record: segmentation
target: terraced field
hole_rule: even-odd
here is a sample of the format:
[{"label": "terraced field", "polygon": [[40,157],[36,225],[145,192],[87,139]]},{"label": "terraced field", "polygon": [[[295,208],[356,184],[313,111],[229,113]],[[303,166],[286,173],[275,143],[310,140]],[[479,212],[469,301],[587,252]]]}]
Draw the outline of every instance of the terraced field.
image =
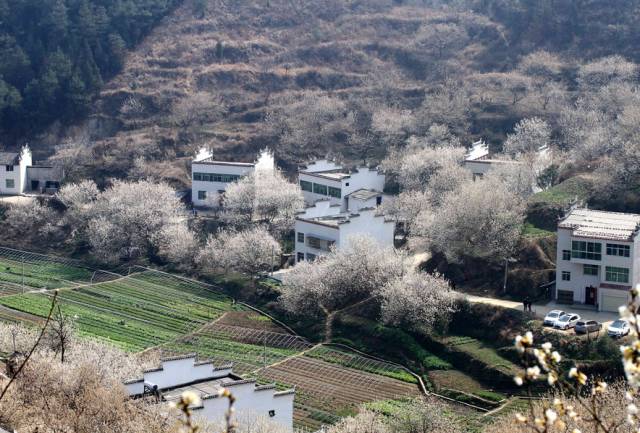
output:
[{"label": "terraced field", "polygon": [[[146,275],[136,275],[94,285],[60,290],[58,297],[63,312],[76,318],[79,330],[82,335],[105,339],[126,350],[138,351],[177,339],[186,333],[194,331],[232,308],[230,299],[220,294],[181,280],[170,278],[162,280],[157,276],[150,278]],[[51,302],[51,292],[12,295],[0,298],[0,304],[23,313],[45,317],[49,310]]]},{"label": "terraced field", "polygon": [[49,312],[53,292],[45,289],[58,288],[58,301],[63,312],[76,318],[80,335],[102,339],[130,351],[153,350],[165,355],[197,353],[201,359],[210,359],[219,364],[233,362],[235,372],[246,377],[254,377],[261,383],[275,383],[280,389],[296,387],[295,426],[316,430],[323,425],[336,422],[342,416],[355,413],[363,403],[400,398],[412,398],[420,395],[417,380],[402,368],[343,349],[312,344],[304,339],[293,334],[264,315],[234,303],[214,288],[191,280],[157,271],[137,269],[129,276],[120,276],[53,260],[48,264],[41,256],[33,255],[31,262],[4,257],[0,247],[0,321],[40,324]]}]

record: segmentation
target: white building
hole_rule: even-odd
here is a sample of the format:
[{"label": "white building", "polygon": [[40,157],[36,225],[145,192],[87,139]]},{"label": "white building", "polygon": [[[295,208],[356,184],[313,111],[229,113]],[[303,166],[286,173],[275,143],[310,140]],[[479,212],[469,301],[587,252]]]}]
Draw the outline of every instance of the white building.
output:
[{"label": "white building", "polygon": [[[506,157],[491,156],[488,145],[482,140],[473,143],[471,148],[465,157],[464,166],[472,173],[474,181],[483,177],[493,168],[500,165],[511,164],[521,164],[523,163]],[[549,166],[552,161],[550,149],[546,146],[542,146],[538,150],[535,163],[535,169],[537,174]],[[534,191],[538,191],[541,189],[536,185],[534,185]]]},{"label": "white building", "polygon": [[32,157],[31,152],[28,146],[24,146],[20,152],[0,152],[0,195],[18,195],[23,193],[27,186],[26,177],[27,179],[27,167],[32,164]]},{"label": "white building", "polygon": [[156,396],[163,401],[178,401],[183,391],[192,391],[199,395],[202,401],[202,405],[192,408],[194,415],[212,423],[221,423],[228,408],[228,401],[218,396],[219,388],[227,388],[236,399],[234,406],[236,419],[247,422],[260,417],[268,419],[290,431],[293,431],[293,416],[294,390],[277,391],[275,385],[258,386],[255,380],[245,380],[233,374],[231,365],[215,366],[210,362],[197,362],[195,354],[162,359],[160,368],[145,371],[142,378],[125,382],[125,386],[130,397]]},{"label": "white building", "polygon": [[556,300],[565,303],[581,303],[595,306],[598,310],[617,312],[618,307],[627,303],[629,290],[640,282],[640,241],[637,236],[640,225],[640,215],[599,211],[584,209],[573,209],[558,223],[556,286]]},{"label": "white building", "polygon": [[195,206],[200,207],[218,207],[222,206],[222,196],[226,189],[229,183],[234,182],[258,170],[275,170],[275,165],[273,155],[267,150],[263,151],[256,162],[238,162],[216,161],[208,150],[202,149],[195,158],[192,163],[192,201]]},{"label": "white building", "polygon": [[296,257],[296,263],[304,260],[311,261],[320,256],[328,253],[332,245],[337,248],[344,247],[353,235],[367,235],[375,239],[383,246],[394,247],[395,223],[387,219],[374,208],[361,208],[356,212],[343,212],[339,204],[326,199],[317,202],[296,217],[295,227],[296,237],[295,247]]},{"label": "white building", "polygon": [[304,199],[307,205],[313,205],[316,201],[326,199],[330,200],[332,204],[339,204],[342,212],[355,211],[363,207],[376,207],[382,203],[385,180],[385,176],[376,168],[361,167],[351,171],[329,160],[320,160],[310,164],[305,168],[299,171],[299,183],[303,193]]}]

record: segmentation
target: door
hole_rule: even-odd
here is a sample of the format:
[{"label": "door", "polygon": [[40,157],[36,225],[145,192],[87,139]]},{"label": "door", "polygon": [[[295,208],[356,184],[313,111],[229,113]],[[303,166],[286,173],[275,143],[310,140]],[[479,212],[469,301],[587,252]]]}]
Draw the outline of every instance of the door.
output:
[{"label": "door", "polygon": [[597,301],[597,288],[592,286],[586,287],[586,291],[585,302],[588,305],[596,305]]},{"label": "door", "polygon": [[31,183],[31,190],[33,191],[37,191],[39,188],[39,181],[37,180],[32,180]]},{"label": "door", "polygon": [[600,309],[601,311],[614,312],[618,312],[618,308],[623,305],[624,305],[628,302],[628,298],[625,296],[623,297],[619,296],[603,295],[601,304]]}]

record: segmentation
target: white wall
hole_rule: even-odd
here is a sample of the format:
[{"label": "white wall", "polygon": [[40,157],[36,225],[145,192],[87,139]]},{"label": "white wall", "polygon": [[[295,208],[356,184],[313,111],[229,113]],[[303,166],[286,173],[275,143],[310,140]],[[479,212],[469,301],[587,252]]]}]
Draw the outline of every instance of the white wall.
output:
[{"label": "white wall", "polygon": [[[6,165],[0,165],[0,194],[13,195],[23,194],[26,184],[26,167],[32,165],[32,157],[31,152],[27,145],[21,148],[19,165],[15,165],[12,171],[6,171]],[[14,180],[14,188],[6,188],[6,180]]]},{"label": "white wall", "polygon": [[343,179],[342,184],[343,182],[343,197],[346,195],[358,190],[363,189],[374,190],[382,192],[385,184],[385,175],[379,172],[376,168],[372,169],[365,167],[359,168],[347,178]]},{"label": "white wall", "polygon": [[361,210],[358,215],[350,218],[349,222],[345,223],[339,225],[340,231],[340,240],[339,247],[343,247],[347,245],[351,237],[355,235],[368,235],[377,241],[383,247],[394,247],[395,222],[386,220],[384,216],[378,215],[378,211],[374,209],[368,210]]},{"label": "white wall", "polygon": [[[255,387],[255,381],[236,385],[232,384],[226,385],[235,398],[235,419],[239,421],[255,419],[260,417],[278,424],[289,431],[293,431],[293,409],[294,393],[276,393],[275,388],[267,387],[261,389]],[[228,408],[228,400],[217,396],[212,396],[202,399],[202,408],[194,410],[195,415],[215,424],[222,423]],[[276,412],[272,418],[269,414],[270,410]]]},{"label": "white wall", "polygon": [[[193,180],[193,173],[226,174],[244,176],[249,174],[254,171],[254,164],[226,164],[203,162],[192,162],[192,201],[195,206],[210,207],[214,207],[219,206],[220,200],[220,191],[224,192],[229,184],[228,182],[220,182],[198,181]],[[206,200],[198,200],[198,191],[205,191],[207,196]]]},{"label": "white wall", "polygon": [[[306,173],[299,173],[299,181],[306,181],[312,183],[324,185],[328,187],[342,188],[342,182],[339,180],[328,179],[319,175],[315,175]],[[319,200],[330,200],[332,204],[337,204],[341,205],[345,194],[343,190],[340,198],[328,196],[330,195],[319,194],[309,191],[302,190],[305,203],[310,206]]]}]

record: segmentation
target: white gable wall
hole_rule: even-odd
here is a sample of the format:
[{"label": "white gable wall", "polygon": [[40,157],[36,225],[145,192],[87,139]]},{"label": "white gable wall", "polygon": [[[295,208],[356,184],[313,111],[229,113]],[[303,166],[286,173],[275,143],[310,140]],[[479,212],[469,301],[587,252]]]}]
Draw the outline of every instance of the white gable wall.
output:
[{"label": "white gable wall", "polygon": [[356,235],[366,235],[376,240],[381,246],[388,247],[394,247],[395,222],[391,221],[386,221],[384,216],[376,215],[377,211],[373,209],[369,210],[361,210],[357,216],[353,216],[349,221],[339,225],[340,231],[340,246],[345,247],[348,243],[350,238]]}]

